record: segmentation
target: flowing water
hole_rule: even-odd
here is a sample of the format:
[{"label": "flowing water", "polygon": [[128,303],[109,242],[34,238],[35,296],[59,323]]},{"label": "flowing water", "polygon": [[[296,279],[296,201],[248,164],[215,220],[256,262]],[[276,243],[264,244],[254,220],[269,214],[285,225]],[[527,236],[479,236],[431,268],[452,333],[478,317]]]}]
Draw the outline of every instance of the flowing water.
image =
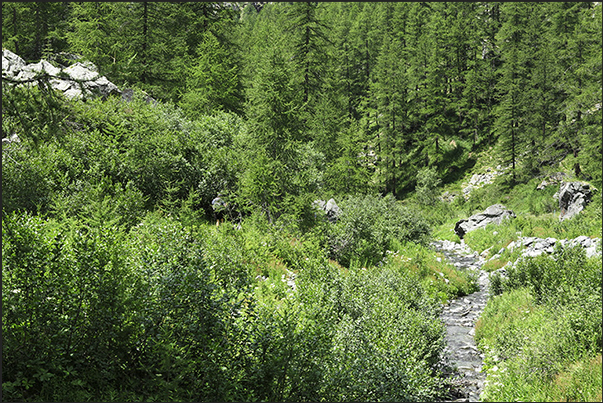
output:
[{"label": "flowing water", "polygon": [[434,241],[432,245],[436,251],[443,253],[450,263],[454,264],[458,269],[472,271],[478,274],[479,291],[452,301],[444,309],[441,315],[442,320],[446,327],[446,339],[447,345],[444,356],[445,356],[444,366],[449,369],[447,373],[453,383],[453,388],[451,392],[453,401],[465,401],[474,402],[479,401],[485,378],[485,374],[481,372],[483,355],[478,351],[474,340],[475,324],[486,304],[488,297],[489,280],[487,272],[480,270],[484,260],[475,252],[470,251],[466,245],[445,241]]}]

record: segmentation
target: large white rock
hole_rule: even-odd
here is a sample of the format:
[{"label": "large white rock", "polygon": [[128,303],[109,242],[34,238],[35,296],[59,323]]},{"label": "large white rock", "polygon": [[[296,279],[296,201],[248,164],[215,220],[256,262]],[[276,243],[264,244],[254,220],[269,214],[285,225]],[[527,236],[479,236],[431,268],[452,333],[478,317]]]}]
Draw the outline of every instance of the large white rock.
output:
[{"label": "large white rock", "polygon": [[69,75],[73,80],[78,81],[90,81],[95,80],[98,76],[98,72],[92,71],[80,62],[76,62],[76,63],[69,67],[64,69],[63,72]]},{"label": "large white rock", "polygon": [[67,68],[62,69],[57,67],[45,60],[30,64],[26,64],[24,60],[17,55],[7,49],[3,49],[2,63],[3,69],[3,77],[11,80],[20,82],[24,85],[37,85],[35,79],[41,75],[48,75],[50,78],[49,82],[52,88],[62,92],[66,97],[71,99],[92,96],[100,96],[105,97],[111,94],[121,94],[119,88],[105,77],[99,75],[97,67],[89,61],[77,62]]},{"label": "large white rock", "polygon": [[3,49],[2,62],[2,73],[3,77],[12,78],[18,75],[19,73],[26,65],[25,61],[20,57],[7,49]]},{"label": "large white rock", "polygon": [[484,212],[472,215],[471,217],[458,221],[455,225],[454,231],[461,239],[468,232],[487,226],[489,224],[501,224],[503,219],[512,218],[516,217],[515,213],[511,210],[506,209],[505,205],[496,204],[488,207]]},{"label": "large white rock", "polygon": [[60,68],[54,66],[50,63],[45,60],[41,60],[40,62],[27,65],[27,69],[35,73],[40,74],[47,74],[51,76],[58,76],[61,71]]}]

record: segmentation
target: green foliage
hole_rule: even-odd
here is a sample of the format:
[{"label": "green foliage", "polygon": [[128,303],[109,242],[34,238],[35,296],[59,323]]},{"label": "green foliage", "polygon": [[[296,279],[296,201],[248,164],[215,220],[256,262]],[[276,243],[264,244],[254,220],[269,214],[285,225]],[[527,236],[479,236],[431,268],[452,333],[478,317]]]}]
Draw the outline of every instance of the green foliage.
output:
[{"label": "green foliage", "polygon": [[91,229],[81,226],[75,221],[54,222],[26,214],[3,215],[3,290],[3,339],[3,366],[6,370],[3,375],[3,391],[9,400],[33,399],[50,400],[71,400],[88,399],[123,376],[122,366],[129,354],[129,339],[133,330],[128,321],[130,305],[126,298],[128,283],[120,240],[121,234],[112,227],[107,226]]},{"label": "green foliage", "polygon": [[[469,233],[464,241],[475,250],[496,252],[521,236],[572,238],[581,235],[601,237],[601,194],[573,219],[559,222],[553,186],[538,192],[536,175],[563,169],[601,188],[600,3],[458,4],[399,3],[249,4],[242,10],[219,3],[9,3],[3,3],[3,45],[31,62],[42,57],[59,62],[59,51],[78,52],[117,85],[136,88],[132,103],[118,98],[68,102],[50,90],[45,77],[36,77],[37,87],[14,87],[3,80],[3,138],[20,138],[3,145],[3,395],[9,400],[106,401],[435,401],[442,383],[438,367],[445,339],[438,304],[476,290],[475,278],[452,268],[425,246],[430,236],[459,241],[451,229],[456,221],[499,202],[514,210],[518,218]],[[492,297],[475,333],[485,354],[489,379],[483,398],[497,400],[596,399],[600,392],[601,316],[601,259],[586,259],[576,250],[565,250],[509,268],[509,279],[491,278]],[[437,200],[438,176],[447,184],[461,179],[482,157],[484,148],[515,164],[513,172],[451,204]],[[311,207],[320,194],[334,194],[342,213],[334,225]],[[229,204],[226,221],[218,227],[208,222],[212,199],[220,193]],[[519,256],[507,250],[483,269],[494,269]],[[449,187],[460,193],[459,182]]]},{"label": "green foliage", "polygon": [[23,210],[31,212],[45,211],[48,207],[52,187],[49,182],[49,178],[52,174],[52,166],[45,163],[44,155],[43,151],[36,155],[32,155],[24,150],[26,148],[18,143],[3,145],[2,160],[2,207],[4,212],[12,212],[18,210]]},{"label": "green foliage", "polygon": [[[136,351],[132,364],[136,376],[129,379],[132,383],[129,387],[146,396],[158,390],[160,399],[171,399],[177,396],[185,397],[180,390],[190,390],[192,400],[207,400],[212,396],[227,400],[234,391],[229,389],[229,376],[237,376],[237,358],[241,347],[232,313],[239,311],[249,281],[242,272],[229,274],[220,270],[229,268],[214,247],[209,250],[211,257],[206,264],[206,252],[200,237],[196,236],[175,220],[150,214],[133,232],[128,245],[129,252],[126,265],[129,271],[137,276],[132,297],[136,305],[135,320],[138,325],[138,332],[135,339]],[[224,372],[223,367],[231,368],[231,372]],[[231,283],[233,277],[237,282]]]},{"label": "green foliage", "polygon": [[186,89],[179,104],[188,116],[194,119],[205,115],[209,115],[218,110],[223,110],[237,113],[242,110],[243,97],[241,81],[239,74],[239,67],[235,61],[237,55],[226,45],[221,43],[214,33],[209,31],[204,34],[197,50],[199,56],[194,65],[190,67],[187,76]]},{"label": "green foliage", "polygon": [[325,399],[331,401],[351,400],[356,401],[403,401],[426,400],[433,398],[439,385],[438,380],[430,376],[433,367],[437,362],[443,346],[444,328],[437,318],[439,308],[434,300],[426,297],[418,283],[409,275],[391,268],[374,269],[353,269],[342,285],[338,303],[341,307],[341,320],[337,323],[331,349],[331,359],[325,365]]},{"label": "green foliage", "polygon": [[341,209],[341,215],[333,226],[329,230],[328,238],[331,257],[346,267],[362,265],[366,266],[375,264],[385,256],[385,252],[402,242],[409,241],[420,243],[427,241],[430,231],[428,224],[419,214],[403,206],[390,195],[384,197],[367,195],[365,196],[348,196],[338,204]]},{"label": "green foliage", "polygon": [[533,258],[525,258],[515,266],[507,266],[508,279],[499,278],[492,283],[495,296],[490,300],[476,327],[476,339],[481,347],[486,352],[485,367],[488,373],[487,383],[483,396],[489,400],[552,400],[561,393],[565,396],[572,396],[579,401],[587,401],[591,397],[596,397],[600,380],[592,374],[597,372],[596,366],[591,366],[583,373],[581,382],[559,383],[574,370],[568,370],[601,355],[602,344],[601,327],[601,257],[586,258],[581,247],[557,250],[551,257],[543,255]]},{"label": "green foliage", "polygon": [[417,172],[417,184],[415,189],[417,201],[422,204],[428,205],[432,205],[436,203],[436,197],[438,193],[438,187],[441,182],[438,176],[435,168],[423,168]]},{"label": "green foliage", "polygon": [[29,62],[45,58],[51,53],[64,51],[68,49],[66,38],[66,31],[70,25],[71,4],[63,2],[7,2],[2,5],[2,46],[14,52]]},{"label": "green foliage", "polygon": [[41,75],[32,79],[29,83],[18,85],[3,78],[2,91],[2,137],[11,138],[16,135],[20,141],[24,142],[34,147],[38,147],[41,143],[62,139],[68,130],[65,124],[69,109],[60,95],[51,88],[47,76]]}]

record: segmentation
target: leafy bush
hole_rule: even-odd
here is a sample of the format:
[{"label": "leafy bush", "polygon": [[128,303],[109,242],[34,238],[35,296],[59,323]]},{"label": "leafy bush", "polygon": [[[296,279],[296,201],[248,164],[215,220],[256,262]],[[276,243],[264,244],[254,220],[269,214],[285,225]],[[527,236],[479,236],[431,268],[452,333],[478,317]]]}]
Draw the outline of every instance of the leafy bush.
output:
[{"label": "leafy bush", "polygon": [[130,353],[130,340],[133,330],[129,322],[128,277],[124,264],[119,232],[110,227],[87,228],[74,221],[66,221],[61,224],[26,214],[3,214],[2,268],[3,306],[3,395],[9,400],[88,400],[121,378]]},{"label": "leafy bush", "polygon": [[130,364],[133,371],[129,387],[146,397],[160,391],[159,399],[173,399],[176,395],[180,399],[205,400],[237,400],[235,379],[239,376],[244,355],[240,354],[246,340],[237,324],[237,318],[242,310],[250,280],[235,266],[230,266],[216,245],[204,247],[203,240],[174,220],[151,214],[133,232],[128,248],[127,268],[137,275],[132,297],[136,304],[134,319],[138,330],[135,340],[135,353]]},{"label": "leafy bush", "polygon": [[438,189],[437,189],[441,182],[440,178],[437,176],[437,172],[435,168],[424,168],[419,170],[417,174],[416,197],[419,203],[426,205],[432,205],[436,202],[437,198]]},{"label": "leafy bush", "polygon": [[352,265],[373,265],[385,256],[386,249],[395,249],[401,242],[410,241],[419,243],[427,241],[430,233],[430,228],[424,219],[418,214],[403,206],[390,194],[385,197],[367,195],[363,196],[349,196],[339,203],[342,213],[337,222],[331,227],[328,234],[331,257],[343,265],[348,267]]},{"label": "leafy bush", "polygon": [[444,328],[439,319],[440,306],[436,299],[430,297],[413,274],[394,265],[346,269],[318,260],[298,274],[295,298],[306,324],[312,323],[313,335],[308,354],[318,366],[306,365],[310,370],[308,382],[313,384],[314,394],[293,396],[292,400],[359,401],[423,401],[435,398],[441,385],[436,368],[444,345]]},{"label": "leafy bush", "polygon": [[31,155],[25,152],[24,147],[19,144],[3,145],[2,156],[2,207],[5,212],[12,212],[17,210],[28,211],[34,213],[46,211],[52,194],[52,187],[49,181],[52,171],[52,165],[46,164],[43,157]]},{"label": "leafy bush", "polygon": [[74,125],[78,130],[64,147],[81,166],[82,181],[96,182],[105,176],[124,187],[129,183],[141,192],[145,200],[145,208],[151,209],[160,205],[160,201],[170,198],[177,201],[185,201],[193,190],[197,196],[196,207],[211,212],[211,201],[218,193],[233,191],[240,168],[240,156],[236,149],[235,139],[247,130],[245,124],[237,115],[226,113],[217,113],[213,116],[204,116],[194,121],[186,118],[182,112],[171,105],[146,103],[141,96],[135,96],[133,101],[128,103],[111,98],[104,102],[97,100],[89,101],[84,108],[81,103],[74,104]]}]

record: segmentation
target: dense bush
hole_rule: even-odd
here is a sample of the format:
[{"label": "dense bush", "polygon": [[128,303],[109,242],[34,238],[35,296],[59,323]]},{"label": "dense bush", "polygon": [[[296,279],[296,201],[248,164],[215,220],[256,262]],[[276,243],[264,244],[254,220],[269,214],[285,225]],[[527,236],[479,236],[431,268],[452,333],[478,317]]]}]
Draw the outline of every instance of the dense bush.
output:
[{"label": "dense bush", "polygon": [[211,201],[219,192],[233,192],[240,169],[240,156],[236,151],[237,137],[246,130],[244,122],[237,115],[222,113],[192,121],[186,118],[181,111],[170,105],[147,103],[138,92],[130,103],[112,97],[105,101],[91,100],[86,103],[75,102],[70,105],[71,113],[68,118],[70,130],[62,135],[60,144],[53,138],[46,138],[33,149],[31,142],[12,143],[3,152],[3,208],[9,212],[17,209],[45,213],[52,211],[55,216],[87,215],[86,208],[88,204],[101,202],[107,195],[112,197],[116,215],[123,224],[134,225],[146,210],[161,207],[168,210],[174,206],[179,206],[193,195],[190,206],[209,215],[211,211]]},{"label": "dense bush", "polygon": [[88,228],[73,221],[56,222],[27,214],[3,214],[2,228],[3,344],[3,395],[6,400],[87,400],[105,388],[115,384],[124,374],[124,364],[128,362],[133,331],[130,320],[131,308],[127,295],[130,284],[125,268],[119,232],[109,227]]},{"label": "dense bush", "polygon": [[53,172],[53,166],[46,161],[44,150],[37,155],[31,155],[22,150],[26,147],[18,143],[2,145],[2,206],[4,211],[10,212],[18,210],[27,211],[34,213],[47,211],[51,200],[52,186],[50,182]]},{"label": "dense bush", "polygon": [[249,291],[250,279],[245,271],[236,271],[238,262],[234,259],[232,266],[223,261],[215,246],[204,247],[203,238],[186,229],[178,221],[151,214],[133,230],[128,246],[126,266],[135,277],[135,281],[131,284],[137,332],[133,340],[133,352],[129,366],[131,370],[128,388],[146,396],[154,396],[162,400],[182,399],[203,400],[235,400],[239,398],[233,380],[239,378],[245,356],[241,354],[246,338],[237,325],[236,319]]},{"label": "dense bush", "polygon": [[384,257],[387,250],[394,250],[398,248],[401,242],[410,241],[421,243],[427,241],[430,233],[430,228],[424,219],[417,213],[403,206],[391,195],[384,196],[362,195],[360,196],[348,196],[339,203],[342,212],[336,223],[330,227],[328,237],[331,257],[344,266],[359,265],[371,265],[375,264]]},{"label": "dense bush", "polygon": [[339,287],[337,302],[339,319],[335,326],[329,359],[324,363],[325,379],[325,401],[425,401],[435,398],[441,380],[433,376],[444,346],[444,328],[438,317],[440,307],[436,300],[429,298],[415,279],[407,273],[389,267],[380,269],[353,269]]},{"label": "dense bush", "polygon": [[[424,400],[437,396],[441,381],[436,370],[443,347],[443,326],[438,318],[440,304],[426,292],[418,278],[407,269],[393,264],[346,270],[328,261],[319,239],[312,234],[293,236],[259,215],[243,221],[239,231],[228,225],[183,225],[176,217],[157,212],[148,214],[128,231],[113,220],[45,219],[25,213],[4,214],[3,225],[3,394],[10,400],[82,401],[91,399],[112,400],[338,401],[343,400]],[[284,280],[293,275],[294,289]]]}]

